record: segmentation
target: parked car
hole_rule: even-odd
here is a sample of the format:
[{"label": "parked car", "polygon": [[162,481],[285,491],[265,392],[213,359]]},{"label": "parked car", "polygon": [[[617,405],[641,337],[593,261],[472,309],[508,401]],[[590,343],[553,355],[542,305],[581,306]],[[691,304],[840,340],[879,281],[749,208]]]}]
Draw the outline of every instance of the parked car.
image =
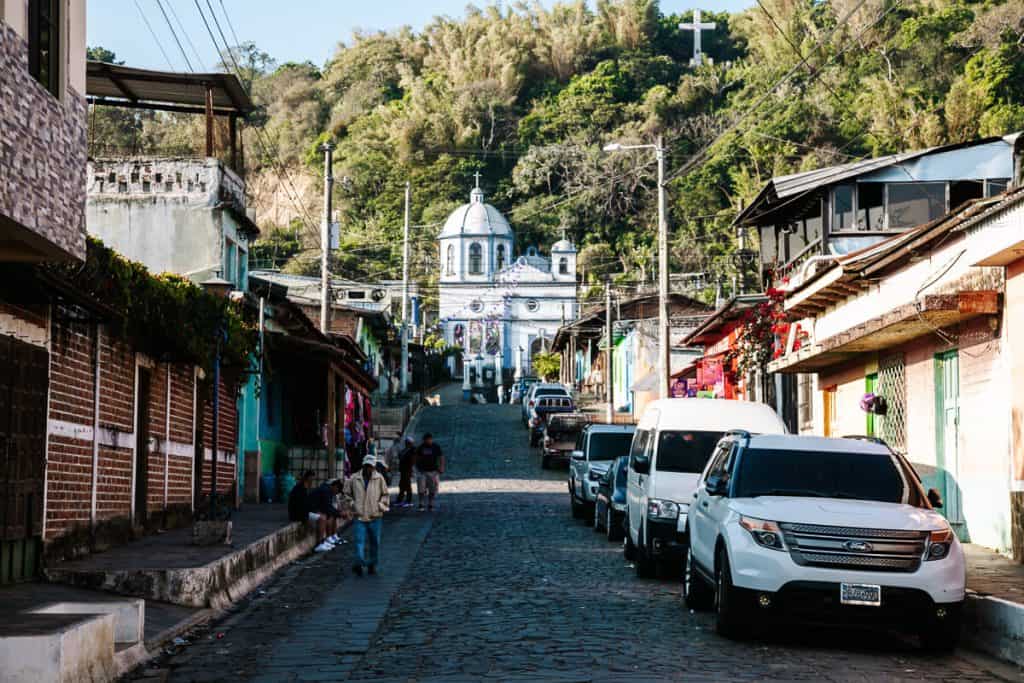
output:
[{"label": "parked car", "polygon": [[545,425],[542,441],[542,468],[547,469],[554,463],[568,463],[572,453],[576,449],[578,440],[581,433],[592,420],[592,416],[585,413],[552,414]]},{"label": "parked car", "polygon": [[917,631],[926,648],[945,651],[954,649],[959,639],[966,576],[963,550],[949,523],[934,509],[942,505],[937,490],[925,491],[910,462],[878,441],[733,432],[720,441],[706,469],[688,520],[689,542],[684,580],[685,601],[694,609],[715,605],[718,632],[730,636],[742,635],[745,626],[778,614],[835,624],[878,622],[901,624]]},{"label": "parked car", "polygon": [[615,458],[628,454],[635,427],[631,425],[590,424],[581,434],[570,463],[569,482],[570,503],[573,517],[579,519],[586,519],[590,510],[596,499],[599,477],[598,473],[607,469]]},{"label": "parked car", "polygon": [[733,400],[697,399],[661,399],[649,404],[642,415],[631,445],[627,495],[627,533],[624,551],[627,558],[633,560],[638,576],[648,577],[656,574],[659,563],[681,564],[685,556],[686,543],[684,534],[687,515],[702,472],[715,446],[724,433],[732,429],[744,429],[755,433],[784,434],[786,427],[774,410],[765,404]]},{"label": "parked car", "polygon": [[605,531],[608,541],[618,541],[623,539],[626,502],[626,495],[628,464],[628,456],[622,456],[615,459],[612,464],[599,480],[594,507],[594,531]]},{"label": "parked car", "polygon": [[530,386],[522,402],[522,414],[524,424],[527,424],[530,416],[530,410],[538,398],[542,396],[562,396],[571,398],[571,393],[564,385],[551,383],[536,383]]},{"label": "parked car", "polygon": [[510,403],[515,403],[522,404],[523,399],[529,388],[540,381],[540,379],[536,377],[530,376],[528,377],[522,377],[513,384],[510,396]]},{"label": "parked car", "polygon": [[529,432],[529,443],[531,447],[538,446],[541,442],[546,424],[549,416],[560,413],[571,413],[577,410],[571,397],[564,395],[546,395],[536,398],[532,403],[528,422]]}]

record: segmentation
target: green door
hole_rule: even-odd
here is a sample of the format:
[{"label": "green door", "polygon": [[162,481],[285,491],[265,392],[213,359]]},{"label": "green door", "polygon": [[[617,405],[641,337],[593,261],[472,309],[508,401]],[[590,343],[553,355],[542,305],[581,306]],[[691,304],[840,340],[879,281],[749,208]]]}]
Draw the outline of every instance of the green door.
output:
[{"label": "green door", "polygon": [[[876,428],[875,415],[872,413],[866,413],[866,429],[865,433],[867,436],[874,437],[876,436]],[[865,380],[865,393],[875,393],[877,386],[877,373],[866,375]]]},{"label": "green door", "polygon": [[944,506],[942,511],[953,526],[963,524],[960,492],[958,484],[959,472],[958,433],[959,411],[959,389],[958,352],[953,350],[936,355],[935,393],[936,397],[936,446],[937,466],[942,474],[943,496]]}]

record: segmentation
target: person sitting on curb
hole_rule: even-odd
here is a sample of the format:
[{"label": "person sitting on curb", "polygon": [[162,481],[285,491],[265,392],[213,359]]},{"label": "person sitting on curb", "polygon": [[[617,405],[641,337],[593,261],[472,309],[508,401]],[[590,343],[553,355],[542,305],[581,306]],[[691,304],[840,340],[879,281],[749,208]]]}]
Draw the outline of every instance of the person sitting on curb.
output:
[{"label": "person sitting on curb", "polygon": [[293,488],[288,497],[288,512],[290,521],[309,523],[317,534],[316,539],[318,546],[328,538],[327,530],[328,524],[327,515],[314,511],[311,506],[315,474],[312,470],[308,470],[303,473],[302,478]]},{"label": "person sitting on curb", "polygon": [[324,517],[325,521],[324,533],[331,533],[313,550],[319,553],[331,550],[340,543],[340,538],[337,534],[338,522],[342,515],[334,505],[336,497],[343,487],[340,478],[322,485],[310,493],[310,510]]},{"label": "person sitting on curb", "polygon": [[363,461],[361,470],[346,480],[342,489],[347,509],[354,515],[353,534],[357,560],[353,567],[353,572],[358,576],[363,576],[364,569],[370,574],[376,574],[379,560],[383,513],[389,510],[389,493],[385,480],[376,467],[376,457],[372,454],[368,454]]}]

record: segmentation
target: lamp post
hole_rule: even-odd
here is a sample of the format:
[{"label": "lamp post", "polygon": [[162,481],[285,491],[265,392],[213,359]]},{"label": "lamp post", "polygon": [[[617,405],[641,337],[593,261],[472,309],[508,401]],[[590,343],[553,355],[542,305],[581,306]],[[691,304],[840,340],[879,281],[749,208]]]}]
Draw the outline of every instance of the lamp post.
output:
[{"label": "lamp post", "polygon": [[[210,521],[214,519],[216,507],[218,463],[217,455],[219,434],[219,396],[222,343],[227,340],[227,332],[224,326],[223,316],[220,318],[216,335],[216,345],[213,368],[213,409],[211,433],[211,480],[209,510]],[[235,285],[217,275],[201,283],[205,291],[219,299],[225,300],[233,289]]]},{"label": "lamp post", "polygon": [[610,143],[603,148],[605,152],[614,152],[643,149],[655,151],[658,167],[658,243],[659,283],[658,368],[658,384],[659,398],[667,398],[669,394],[670,351],[668,305],[668,285],[669,279],[667,223],[666,213],[665,170],[665,149],[660,135],[655,144],[625,145],[618,143]]}]

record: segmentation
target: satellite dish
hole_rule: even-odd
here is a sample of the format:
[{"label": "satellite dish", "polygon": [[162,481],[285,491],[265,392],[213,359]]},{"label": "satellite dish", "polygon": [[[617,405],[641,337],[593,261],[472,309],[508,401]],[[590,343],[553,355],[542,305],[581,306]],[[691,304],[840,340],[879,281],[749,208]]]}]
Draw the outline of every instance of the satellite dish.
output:
[{"label": "satellite dish", "polygon": [[376,302],[382,301],[386,296],[385,290],[377,288],[373,290],[371,294],[372,299]]}]

